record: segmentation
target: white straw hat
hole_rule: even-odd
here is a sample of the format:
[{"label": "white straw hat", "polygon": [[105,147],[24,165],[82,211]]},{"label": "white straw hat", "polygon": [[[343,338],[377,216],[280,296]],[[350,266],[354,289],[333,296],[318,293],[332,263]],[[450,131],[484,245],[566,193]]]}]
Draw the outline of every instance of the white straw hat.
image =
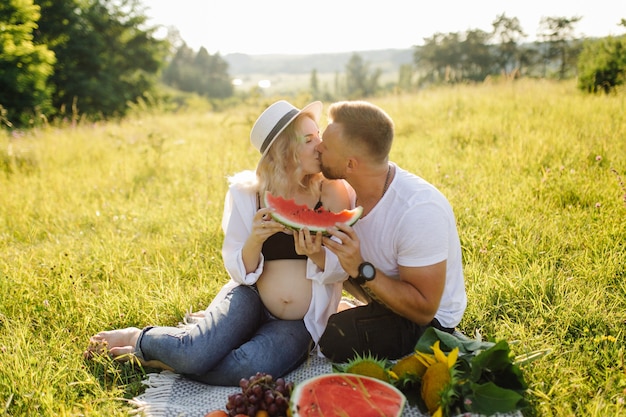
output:
[{"label": "white straw hat", "polygon": [[323,106],[321,101],[316,101],[309,104],[300,110],[286,101],[282,100],[274,103],[267,108],[259,117],[256,121],[251,131],[250,138],[252,144],[264,157],[272,144],[281,132],[299,115],[303,113],[308,113],[312,115],[317,124],[320,118]]}]

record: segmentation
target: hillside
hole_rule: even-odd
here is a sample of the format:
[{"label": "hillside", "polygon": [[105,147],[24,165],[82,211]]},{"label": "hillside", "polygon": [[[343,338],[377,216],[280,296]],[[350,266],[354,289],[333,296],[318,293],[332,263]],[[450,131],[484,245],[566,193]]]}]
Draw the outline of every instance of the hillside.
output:
[{"label": "hillside", "polygon": [[387,49],[385,50],[363,51],[354,52],[301,55],[281,55],[277,54],[263,55],[229,54],[222,57],[229,63],[229,72],[234,76],[241,76],[261,73],[270,74],[277,73],[300,74],[310,74],[314,69],[321,73],[344,72],[345,66],[353,54],[357,53],[373,68],[380,68],[383,72],[396,71],[400,65],[413,62],[413,49]]},{"label": "hillside", "polygon": [[346,65],[354,53],[359,54],[371,71],[380,69],[382,73],[381,80],[390,79],[396,79],[398,70],[401,65],[413,63],[413,49],[387,49],[381,50],[319,54],[286,55],[276,54],[261,55],[229,54],[222,57],[229,65],[229,74],[240,83],[237,87],[243,90],[247,90],[261,83],[269,94],[284,94],[307,88],[309,84],[312,71],[316,70],[321,87],[329,89],[337,75],[345,72]]}]

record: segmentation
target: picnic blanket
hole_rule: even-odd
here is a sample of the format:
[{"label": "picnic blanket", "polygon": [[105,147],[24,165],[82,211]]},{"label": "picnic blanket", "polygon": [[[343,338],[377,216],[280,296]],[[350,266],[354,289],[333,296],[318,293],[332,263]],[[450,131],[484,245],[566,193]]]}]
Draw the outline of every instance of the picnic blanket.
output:
[{"label": "picnic blanket", "polygon": [[[134,413],[148,417],[203,417],[210,411],[218,409],[225,409],[228,395],[238,391],[238,387],[211,386],[187,379],[173,372],[165,371],[158,373],[149,373],[143,382],[147,387],[144,393],[134,398],[130,401],[135,407]],[[331,361],[312,355],[309,360],[284,378],[288,381],[292,381],[296,384],[306,379],[319,375],[332,372]],[[428,415],[420,412],[418,408],[407,403],[401,417],[428,417]],[[520,412],[509,414],[500,414],[499,417],[523,417]],[[466,415],[462,417],[479,417],[474,415],[470,416]]]}]

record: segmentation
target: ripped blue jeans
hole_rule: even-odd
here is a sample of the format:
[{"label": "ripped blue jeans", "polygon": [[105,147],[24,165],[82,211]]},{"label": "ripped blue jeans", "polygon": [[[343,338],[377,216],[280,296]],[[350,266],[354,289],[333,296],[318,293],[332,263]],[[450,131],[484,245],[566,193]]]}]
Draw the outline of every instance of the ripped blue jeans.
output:
[{"label": "ripped blue jeans", "polygon": [[258,372],[264,372],[276,377],[283,376],[296,368],[306,360],[313,345],[313,341],[302,320],[281,320],[272,316],[263,304],[255,287],[240,285],[231,290],[221,302],[212,308],[205,311],[205,317],[193,324],[182,327],[147,327],[142,330],[136,345],[136,355],[146,361],[157,360],[173,368],[176,372],[198,381],[213,385],[237,386],[241,378],[248,378]]}]

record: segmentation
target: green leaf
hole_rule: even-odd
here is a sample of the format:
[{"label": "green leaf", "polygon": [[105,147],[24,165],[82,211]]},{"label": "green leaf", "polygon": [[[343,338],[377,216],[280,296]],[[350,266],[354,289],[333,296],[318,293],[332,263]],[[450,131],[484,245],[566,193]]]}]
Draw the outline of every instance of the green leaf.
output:
[{"label": "green leaf", "polygon": [[495,345],[493,342],[487,342],[470,339],[461,339],[451,334],[429,327],[420,338],[417,343],[415,349],[425,353],[432,353],[431,347],[438,339],[440,342],[440,348],[444,351],[450,351],[458,347],[461,354],[468,354],[487,349]]},{"label": "green leaf", "polygon": [[505,341],[499,341],[492,347],[480,353],[473,358],[471,362],[471,380],[476,383],[492,382],[501,387],[521,391],[525,390],[527,386],[520,368],[513,363],[508,343]]},{"label": "green leaf", "polygon": [[465,396],[464,404],[468,411],[475,413],[486,415],[492,415],[496,413],[505,413],[519,409],[524,401],[523,396],[512,390],[502,388],[491,382],[483,384],[470,383],[471,394]]}]

